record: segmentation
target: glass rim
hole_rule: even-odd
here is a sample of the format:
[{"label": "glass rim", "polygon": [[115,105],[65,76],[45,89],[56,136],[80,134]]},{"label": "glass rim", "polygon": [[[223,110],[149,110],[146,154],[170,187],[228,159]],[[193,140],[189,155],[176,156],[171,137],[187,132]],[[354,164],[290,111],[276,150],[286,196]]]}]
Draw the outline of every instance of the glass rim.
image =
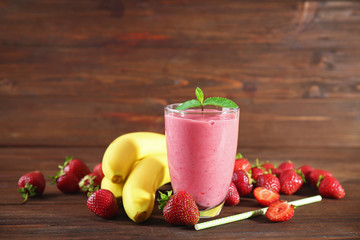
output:
[{"label": "glass rim", "polygon": [[[225,114],[236,113],[240,111],[240,107],[236,108],[226,108],[219,106],[212,106],[217,108],[213,108],[211,108],[219,111],[214,112],[206,112],[201,111],[199,112],[191,111],[187,111],[193,109],[201,109],[200,107],[187,109],[185,110],[177,110],[176,107],[175,108],[171,108],[171,107],[180,105],[181,103],[172,103],[174,104],[170,104],[166,105],[164,109],[167,111],[174,113],[183,114],[213,114],[211,115],[218,114]],[[216,109],[218,108],[222,108],[220,109]],[[213,105],[208,105],[211,106]]]}]

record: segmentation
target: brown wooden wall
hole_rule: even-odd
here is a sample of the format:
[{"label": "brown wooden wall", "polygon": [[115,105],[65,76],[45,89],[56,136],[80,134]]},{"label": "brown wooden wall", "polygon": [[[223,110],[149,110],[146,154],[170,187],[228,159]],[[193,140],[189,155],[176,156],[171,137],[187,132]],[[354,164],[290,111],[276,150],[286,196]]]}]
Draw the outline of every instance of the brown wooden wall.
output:
[{"label": "brown wooden wall", "polygon": [[103,147],[119,135],[131,131],[164,131],[163,108],[168,103],[178,102],[193,98],[196,85],[201,87],[207,96],[220,96],[234,99],[241,107],[239,148],[246,147],[333,147],[360,148],[360,1],[298,1],[294,0],[274,1],[263,0],[251,1],[188,1],[172,0],[156,1],[76,0],[51,0],[25,1],[1,0],[0,5],[0,146],[29,147],[62,146]]}]

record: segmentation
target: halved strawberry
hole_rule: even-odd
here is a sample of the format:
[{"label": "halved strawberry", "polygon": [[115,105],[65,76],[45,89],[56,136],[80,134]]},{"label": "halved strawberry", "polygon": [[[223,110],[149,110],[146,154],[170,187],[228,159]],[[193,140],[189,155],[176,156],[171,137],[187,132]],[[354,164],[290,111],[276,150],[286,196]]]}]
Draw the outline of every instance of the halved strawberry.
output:
[{"label": "halved strawberry", "polygon": [[265,215],[269,220],[277,222],[286,221],[292,218],[294,214],[294,206],[289,204],[288,202],[279,200],[270,204],[265,214]]},{"label": "halved strawberry", "polygon": [[253,192],[256,199],[258,203],[264,206],[268,206],[272,203],[278,200],[279,200],[280,196],[279,193],[273,191],[265,188],[263,187],[256,187]]}]

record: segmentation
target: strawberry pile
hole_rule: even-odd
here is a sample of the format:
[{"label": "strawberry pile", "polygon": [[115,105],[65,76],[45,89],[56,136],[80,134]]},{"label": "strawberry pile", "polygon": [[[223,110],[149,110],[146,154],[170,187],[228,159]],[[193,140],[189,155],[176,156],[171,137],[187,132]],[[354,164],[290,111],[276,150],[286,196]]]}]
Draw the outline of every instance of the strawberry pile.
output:
[{"label": "strawberry pile", "polygon": [[232,182],[229,188],[229,193],[226,198],[225,205],[232,206],[237,205],[240,201],[240,197],[244,196],[248,196],[252,193],[259,204],[263,206],[268,206],[266,217],[273,221],[285,221],[290,219],[294,213],[294,208],[285,201],[280,201],[280,194],[291,195],[295,193],[306,183],[308,183],[318,190],[319,194],[324,197],[339,199],[345,197],[345,191],[337,179],[328,171],[320,169],[316,169],[308,165],[303,165],[297,169],[291,161],[283,162],[276,168],[271,162],[261,163],[256,158],[256,164],[252,166],[249,161],[240,154],[238,154],[236,159],[233,173]]},{"label": "strawberry pile", "polygon": [[[86,164],[81,160],[70,157],[66,157],[63,165],[59,165],[59,170],[55,176],[49,177],[53,180],[52,184],[56,184],[57,188],[63,193],[68,194],[75,194],[81,191],[82,192],[88,194],[87,205],[88,209],[101,217],[108,218],[118,215],[118,205],[117,200],[114,195],[110,191],[103,189],[99,189],[104,175],[102,169],[102,163],[98,163],[91,172]],[[18,181],[18,190],[21,194],[23,198],[23,204],[27,201],[29,197],[41,196],[45,189],[46,183],[44,175],[39,171],[34,171],[24,174]]]}]

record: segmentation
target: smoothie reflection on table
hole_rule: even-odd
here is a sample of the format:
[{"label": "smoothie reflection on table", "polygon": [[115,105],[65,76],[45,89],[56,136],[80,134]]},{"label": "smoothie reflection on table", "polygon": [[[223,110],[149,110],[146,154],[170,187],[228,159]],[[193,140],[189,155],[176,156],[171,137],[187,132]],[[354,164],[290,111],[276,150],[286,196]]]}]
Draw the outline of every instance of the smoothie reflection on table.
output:
[{"label": "smoothie reflection on table", "polygon": [[199,108],[197,109],[175,110],[179,104],[172,104],[165,107],[165,130],[170,174],[172,187],[175,192],[180,191],[186,191],[193,197],[199,208],[201,217],[211,217],[215,216],[220,212],[228,191],[232,176],[237,149],[239,122],[239,108],[225,108],[212,106],[204,109]]}]

